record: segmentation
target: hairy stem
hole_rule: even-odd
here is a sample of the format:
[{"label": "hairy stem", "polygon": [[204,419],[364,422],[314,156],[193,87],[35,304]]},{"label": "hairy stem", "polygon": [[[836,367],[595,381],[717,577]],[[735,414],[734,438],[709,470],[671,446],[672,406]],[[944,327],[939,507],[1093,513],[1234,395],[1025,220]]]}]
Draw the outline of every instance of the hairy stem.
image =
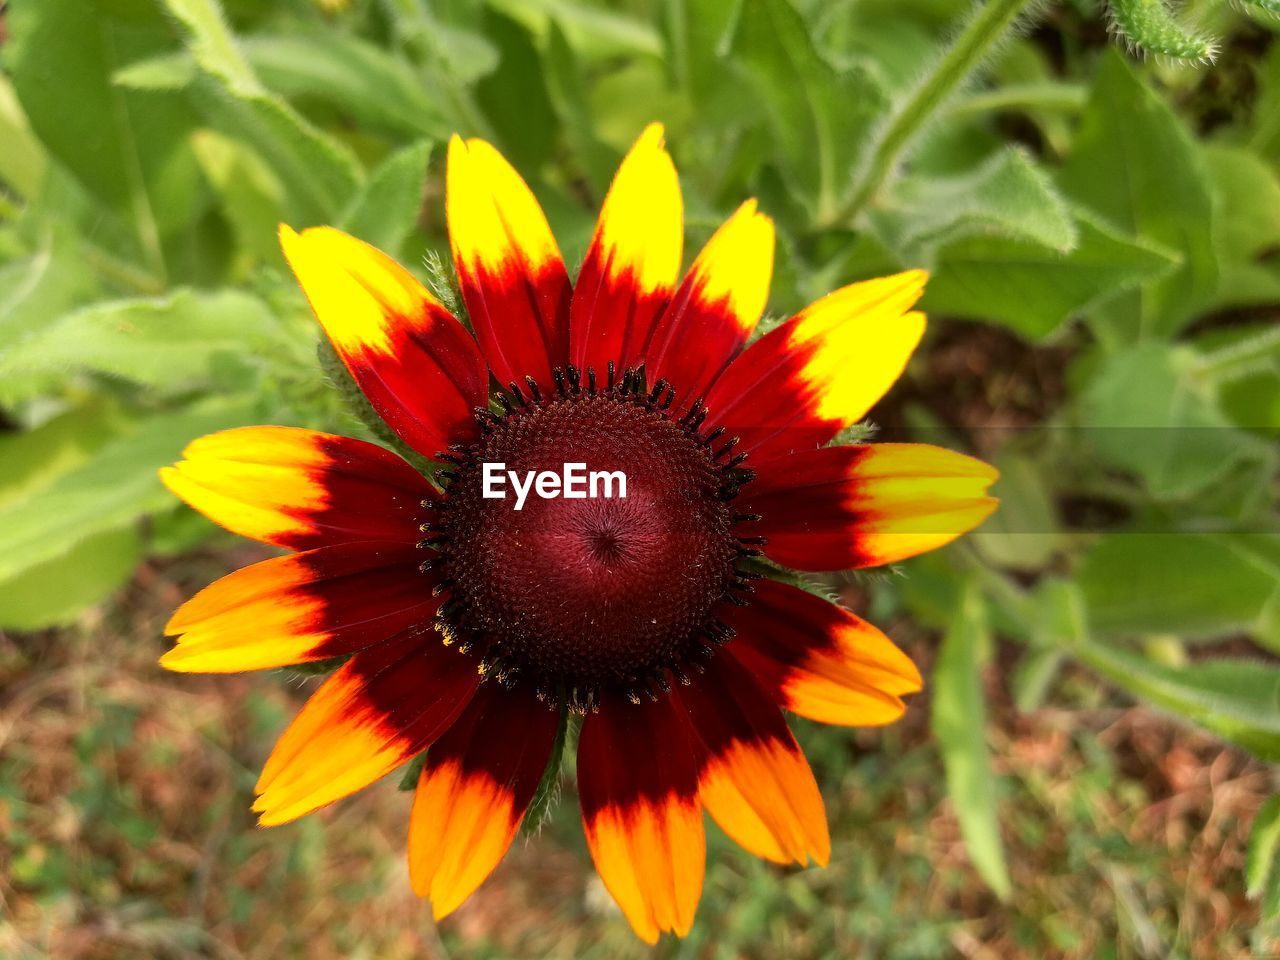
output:
[{"label": "hairy stem", "polygon": [[966,26],[907,99],[898,106],[873,142],[868,160],[860,171],[850,198],[835,219],[844,222],[853,221],[876,196],[896,167],[902,153],[950,95],[979,66],[1016,20],[1036,0],[990,0],[978,8]]}]

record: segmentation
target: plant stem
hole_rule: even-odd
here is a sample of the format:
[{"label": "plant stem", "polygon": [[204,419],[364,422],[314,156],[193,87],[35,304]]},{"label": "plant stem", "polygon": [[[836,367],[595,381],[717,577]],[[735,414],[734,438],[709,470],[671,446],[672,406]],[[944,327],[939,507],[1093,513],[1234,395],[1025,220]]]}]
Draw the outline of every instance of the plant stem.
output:
[{"label": "plant stem", "polygon": [[852,222],[876,196],[895,168],[903,151],[955,89],[977,68],[1016,20],[1036,0],[990,0],[978,9],[956,39],[906,100],[900,104],[873,142],[869,158],[857,177],[850,199],[834,219],[844,222]]},{"label": "plant stem", "polygon": [[1266,362],[1280,357],[1280,328],[1271,328],[1244,340],[1218,349],[1202,356],[1194,368],[1195,375],[1204,380],[1229,380],[1238,375],[1250,372]]}]

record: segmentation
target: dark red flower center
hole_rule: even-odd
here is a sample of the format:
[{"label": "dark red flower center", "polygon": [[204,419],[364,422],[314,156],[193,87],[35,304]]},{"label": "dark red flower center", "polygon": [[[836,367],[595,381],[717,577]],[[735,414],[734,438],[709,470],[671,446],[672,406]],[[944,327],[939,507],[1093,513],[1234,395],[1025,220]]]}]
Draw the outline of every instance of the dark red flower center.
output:
[{"label": "dark red flower center", "polygon": [[509,682],[533,682],[543,696],[585,710],[604,687],[618,689],[633,698],[665,689],[669,670],[680,679],[728,635],[712,609],[744,581],[735,566],[745,550],[733,533],[732,499],[747,474],[729,459],[725,443],[699,433],[700,416],[673,419],[664,386],[648,394],[630,376],[623,385],[607,390],[564,388],[555,397],[511,404],[503,416],[482,416],[483,438],[460,453],[447,476],[447,496],[427,542],[439,552],[449,595],[440,624],[448,636],[479,655],[485,671]]}]

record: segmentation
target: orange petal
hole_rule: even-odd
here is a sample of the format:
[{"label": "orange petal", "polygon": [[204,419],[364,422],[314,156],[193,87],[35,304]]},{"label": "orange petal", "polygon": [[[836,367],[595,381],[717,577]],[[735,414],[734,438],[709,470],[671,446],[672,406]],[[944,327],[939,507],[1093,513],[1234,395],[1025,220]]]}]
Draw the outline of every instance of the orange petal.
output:
[{"label": "orange petal", "polygon": [[672,294],[680,269],[683,239],[683,208],[678,178],[672,161],[663,144],[663,127],[652,123],[641,135],[622,162],[604,202],[598,224],[573,290],[570,327],[570,356],[580,370],[592,369],[603,378],[611,361],[619,374],[642,357],[658,316]]},{"label": "orange petal", "polygon": [[697,790],[697,777],[687,716],[673,698],[633,705],[619,698],[606,700],[598,714],[589,715],[583,723],[578,750],[579,792],[587,841],[601,879],[637,934],[652,945],[665,930],[684,936],[690,929],[702,887],[705,864],[705,837]]},{"label": "orange petal", "polygon": [[159,661],[168,669],[183,672],[233,672],[291,665],[348,654],[387,638],[415,624],[431,623],[439,602],[432,595],[433,582],[417,569],[424,555],[411,544],[368,542],[333,546],[263,561],[239,570],[206,587],[178,609],[165,627],[166,634],[179,636],[176,644]]},{"label": "orange petal", "polygon": [[434,489],[415,469],[394,453],[365,441],[297,428],[268,426],[237,428],[199,438],[188,445],[179,464],[161,470],[161,478],[172,492],[215,522],[240,535],[297,550],[363,540],[416,541],[424,512],[419,501],[432,495]]},{"label": "orange petal", "polygon": [[282,224],[279,236],[284,254],[335,349],[376,411],[411,447],[429,458],[455,441],[476,435],[472,408],[487,404],[488,369],[473,339],[414,276],[381,251],[330,227],[308,228],[300,234]]},{"label": "orange petal", "polygon": [[543,212],[524,180],[490,144],[476,138],[464,142],[455,135],[449,143],[446,194],[446,206],[453,257],[469,318],[492,371],[502,385],[515,382],[521,386],[530,374],[550,391],[553,367],[564,367],[568,361],[568,325],[571,288],[561,255]]},{"label": "orange petal", "polygon": [[720,617],[736,631],[736,637],[724,650],[752,671],[758,683],[786,709],[818,722],[854,726],[882,725],[896,720],[905,709],[900,696],[920,690],[922,683],[917,667],[878,629],[830,602],[792,586],[769,580],[757,581],[751,606],[726,608]]},{"label": "orange petal", "polygon": [[263,826],[286,823],[367,786],[428,746],[450,726],[473,696],[479,678],[473,660],[445,647],[433,631],[410,630],[355,655],[318,688],[274,747],[255,788],[258,796],[253,806]]},{"label": "orange petal", "polygon": [[485,684],[452,727],[431,747],[417,787],[410,822],[408,848],[410,879],[417,895],[430,898],[435,918],[439,920],[457,908],[493,871],[509,847],[547,765],[560,720],[559,713],[534,699],[527,685],[510,691],[495,683]]},{"label": "orange petal", "polygon": [[772,220],[756,211],[756,201],[749,200],[709,239],[659,320],[645,356],[650,383],[664,377],[676,388],[678,400],[687,404],[705,395],[710,384],[745,344],[766,306],[773,265],[775,234]]},{"label": "orange petal", "polygon": [[759,514],[762,520],[750,524],[752,534],[765,537],[764,552],[779,564],[802,570],[838,570],[890,563],[942,546],[977,526],[993,512],[998,502],[985,493],[998,476],[997,470],[977,459],[930,445],[889,443],[819,449],[796,454],[765,465],[745,491],[744,512]]},{"label": "orange petal", "polygon": [[790,452],[812,449],[827,442],[842,429],[860,420],[898,378],[926,328],[923,314],[907,312],[921,294],[928,274],[916,269],[890,277],[854,284],[823,297],[749,347],[719,377],[707,398],[711,422],[725,426],[728,435],[740,437],[739,452],[750,453],[753,467]]},{"label": "orange petal", "polygon": [[689,688],[679,690],[680,699],[687,705],[700,748],[700,800],[723,830],[748,851],[776,862],[806,864],[810,858],[824,866],[830,857],[830,841],[822,799],[808,763],[776,705],[740,663],[728,656],[715,658]]}]

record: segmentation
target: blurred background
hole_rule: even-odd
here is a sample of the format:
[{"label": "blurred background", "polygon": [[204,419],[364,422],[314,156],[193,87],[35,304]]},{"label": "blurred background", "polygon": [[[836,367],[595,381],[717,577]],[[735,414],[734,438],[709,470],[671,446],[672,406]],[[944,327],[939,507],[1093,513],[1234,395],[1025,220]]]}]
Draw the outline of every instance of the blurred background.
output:
[{"label": "blurred background", "polygon": [[785,871],[752,859],[711,829],[707,887],[691,937],[655,949],[660,957],[1236,958],[1280,952],[1280,799],[1280,542],[1277,510],[1280,410],[1280,8],[1276,1],[987,0],[486,0],[23,0],[0,6],[0,950],[2,958],[613,958],[645,955],[589,866],[570,774],[549,817],[464,907],[437,928],[409,888],[403,854],[410,796],[389,780],[291,826],[260,831],[249,814],[252,782],[275,737],[318,679],[289,671],[222,677],[165,675],[157,665],[167,613],[208,581],[264,555],[179,506],[155,477],[192,437],[231,425],[277,422],[368,435],[316,359],[317,329],[276,248],[275,225],[332,223],[392,252],[438,286],[449,282],[442,204],[443,145],[452,131],[491,138],[535,186],[573,271],[618,158],[647,121],[662,120],[684,184],[689,252],[746,196],[757,196],[780,230],[770,316],[779,319],[838,285],[910,266],[930,267],[930,331],[905,376],[864,429],[876,438],[924,440],[974,452],[1000,466],[1002,509],[977,535],[896,568],[824,584],[888,631],[922,666],[927,685],[900,724],[878,731],[797,726],[827,800],[835,851],[827,870]]}]

